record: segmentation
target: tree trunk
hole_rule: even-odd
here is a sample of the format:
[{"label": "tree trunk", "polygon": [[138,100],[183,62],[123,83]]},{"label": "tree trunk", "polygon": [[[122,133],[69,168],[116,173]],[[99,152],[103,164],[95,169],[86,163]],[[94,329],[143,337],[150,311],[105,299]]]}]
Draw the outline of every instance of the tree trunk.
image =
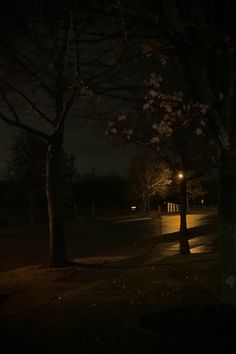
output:
[{"label": "tree trunk", "polygon": [[95,176],[94,167],[92,167],[91,180],[91,215],[94,216],[95,214]]},{"label": "tree trunk", "polygon": [[146,201],[147,203],[146,198],[146,192],[142,192],[142,209],[145,213],[147,209],[147,204]]},{"label": "tree trunk", "polygon": [[220,245],[219,249],[220,253],[221,271],[221,301],[230,305],[236,306],[236,150],[235,148],[233,152],[223,152],[221,156],[220,183],[220,195],[219,212],[220,216],[219,231],[219,239]]},{"label": "tree trunk", "polygon": [[145,212],[148,213],[149,213],[150,209],[150,200],[149,196],[148,183],[147,179],[146,179],[145,194]]},{"label": "tree trunk", "polygon": [[34,201],[34,189],[32,184],[32,182],[30,186],[29,197],[29,221],[31,226],[35,225],[34,224],[35,218]]},{"label": "tree trunk", "polygon": [[56,132],[53,137],[52,141],[48,148],[47,158],[46,177],[46,188],[48,208],[49,224],[49,261],[50,265],[55,266],[62,266],[66,264],[66,254],[64,236],[64,223],[63,216],[62,193],[61,173],[62,149],[62,137]]},{"label": "tree trunk", "polygon": [[178,239],[180,247],[180,254],[190,254],[190,249],[189,242],[187,236],[187,222],[186,218],[187,212],[187,197],[186,178],[184,174],[180,182],[180,222],[179,239]]}]

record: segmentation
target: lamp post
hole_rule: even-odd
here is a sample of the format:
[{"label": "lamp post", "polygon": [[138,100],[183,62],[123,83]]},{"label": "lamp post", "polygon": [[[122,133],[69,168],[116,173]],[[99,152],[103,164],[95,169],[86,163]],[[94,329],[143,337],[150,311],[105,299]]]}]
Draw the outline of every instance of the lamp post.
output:
[{"label": "lamp post", "polygon": [[180,249],[180,253],[183,254],[189,254],[190,252],[190,248],[187,236],[186,237],[187,231],[187,222],[186,218],[187,210],[187,192],[186,179],[186,175],[182,172],[178,172],[178,177],[180,181],[180,228],[179,232],[180,238],[179,236]]},{"label": "lamp post", "polygon": [[95,211],[95,185],[94,187],[95,181],[95,170],[94,166],[92,166],[91,177],[91,213],[94,217]]}]

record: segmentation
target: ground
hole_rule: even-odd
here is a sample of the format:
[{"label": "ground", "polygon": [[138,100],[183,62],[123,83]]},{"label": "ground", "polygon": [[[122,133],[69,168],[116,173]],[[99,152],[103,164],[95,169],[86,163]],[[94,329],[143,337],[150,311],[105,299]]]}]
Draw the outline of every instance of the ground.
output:
[{"label": "ground", "polygon": [[[97,256],[81,258],[79,263],[60,269],[50,269],[43,264],[14,269],[2,272],[0,278],[1,298],[1,324],[2,346],[5,344],[4,354],[15,350],[33,354],[62,353],[140,354],[157,353],[197,353],[206,351],[215,353],[229,351],[233,330],[230,324],[230,318],[236,314],[219,303],[219,271],[217,247],[213,247],[211,251],[182,256],[177,254],[162,258],[158,257],[158,244],[143,256],[137,251],[137,257],[132,258],[117,256]],[[131,252],[130,248],[124,249],[124,255]],[[139,247],[143,247],[141,242]]]}]

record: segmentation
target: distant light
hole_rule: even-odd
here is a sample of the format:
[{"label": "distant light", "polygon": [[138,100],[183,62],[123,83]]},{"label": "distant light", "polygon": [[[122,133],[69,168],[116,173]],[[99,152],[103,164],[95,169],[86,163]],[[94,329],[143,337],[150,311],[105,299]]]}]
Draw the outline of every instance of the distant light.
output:
[{"label": "distant light", "polygon": [[137,207],[135,206],[131,206],[131,210],[134,211],[136,211]]},{"label": "distant light", "polygon": [[181,171],[178,175],[178,176],[181,180],[184,176],[182,172]]},{"label": "distant light", "polygon": [[201,200],[201,204],[204,204],[204,200],[202,198]]}]

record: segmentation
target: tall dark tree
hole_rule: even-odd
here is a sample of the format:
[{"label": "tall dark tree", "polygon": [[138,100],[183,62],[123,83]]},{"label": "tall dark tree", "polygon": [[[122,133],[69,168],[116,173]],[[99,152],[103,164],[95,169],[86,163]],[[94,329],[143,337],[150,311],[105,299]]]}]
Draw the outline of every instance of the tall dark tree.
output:
[{"label": "tall dark tree", "polygon": [[[36,216],[35,213],[37,206],[41,205],[45,208],[44,202],[46,199],[44,184],[45,186],[46,168],[46,160],[47,144],[41,139],[23,131],[12,137],[11,143],[9,149],[9,157],[6,163],[6,179],[13,184],[14,181],[16,189],[20,187],[24,194],[24,200],[28,198],[28,203],[25,204],[29,209],[30,223],[34,224]],[[63,203],[70,198],[70,204],[72,204],[72,190],[74,181],[78,175],[75,166],[75,159],[73,155],[69,156],[64,151],[62,159],[61,172],[63,182],[62,191]]]},{"label": "tall dark tree", "polygon": [[[120,7],[115,7],[107,1],[97,2],[91,2],[74,0],[68,1],[43,1],[21,2],[15,1],[1,1],[0,22],[0,60],[1,64],[0,79],[0,98],[1,102],[0,119],[7,124],[24,130],[44,140],[47,145],[46,187],[48,207],[50,238],[50,263],[55,266],[66,264],[66,256],[63,221],[61,163],[62,165],[63,145],[66,119],[72,116],[81,117],[81,112],[87,109],[87,116],[94,115],[100,119],[100,112],[95,106],[95,94],[106,97],[106,92],[113,89],[111,96],[115,96],[114,85],[119,81],[108,79],[114,70],[121,80],[121,72],[116,72],[116,64],[122,56],[125,48],[125,33],[122,20],[122,12]],[[86,105],[86,99],[90,99],[89,105]]]},{"label": "tall dark tree", "polygon": [[96,175],[92,170],[92,173],[87,175],[81,176],[75,185],[74,192],[74,196],[76,204],[78,214],[88,213],[94,215],[94,214],[98,215],[105,212],[109,212],[120,211],[124,206],[126,202],[125,200],[126,184],[125,179],[113,173],[106,175]]},{"label": "tall dark tree", "polygon": [[236,126],[235,122],[236,106],[235,100],[236,90],[236,27],[235,23],[236,9],[236,4],[234,0],[218,1],[192,1],[194,2],[172,0],[167,2],[162,1],[156,2],[150,2],[155,15],[159,20],[159,32],[169,44],[168,53],[177,55],[178,59],[189,85],[189,89],[201,99],[210,103],[211,109],[209,113],[209,122],[218,142],[219,150],[220,200],[220,226],[219,230],[220,242],[220,254],[222,274],[222,300],[236,306],[236,225],[235,221],[236,205],[236,191],[235,187],[236,169]]},{"label": "tall dark tree", "polygon": [[13,182],[14,181],[15,186],[19,186],[23,190],[28,201],[28,205],[30,213],[30,225],[34,224],[35,220],[35,212],[36,204],[42,194],[45,177],[45,160],[47,148],[46,144],[38,138],[22,132],[23,133],[17,135],[12,139],[9,151],[9,158],[7,162],[7,172],[6,179]]},{"label": "tall dark tree", "polygon": [[[46,190],[47,194],[50,237],[50,264],[59,265],[66,263],[61,189],[61,174],[60,174],[63,151],[64,126],[66,117],[74,99],[78,86],[74,78],[69,75],[67,63],[69,50],[69,42],[73,24],[71,11],[72,2],[63,7],[54,7],[51,2],[48,6],[43,2],[34,2],[30,7],[27,3],[19,4],[15,2],[10,4],[2,3],[1,20],[1,59],[2,67],[6,70],[1,73],[0,83],[1,99],[1,109],[0,116],[3,121],[9,125],[15,126],[44,140],[47,146]],[[40,124],[34,121],[38,119],[47,126],[40,129]]]}]

